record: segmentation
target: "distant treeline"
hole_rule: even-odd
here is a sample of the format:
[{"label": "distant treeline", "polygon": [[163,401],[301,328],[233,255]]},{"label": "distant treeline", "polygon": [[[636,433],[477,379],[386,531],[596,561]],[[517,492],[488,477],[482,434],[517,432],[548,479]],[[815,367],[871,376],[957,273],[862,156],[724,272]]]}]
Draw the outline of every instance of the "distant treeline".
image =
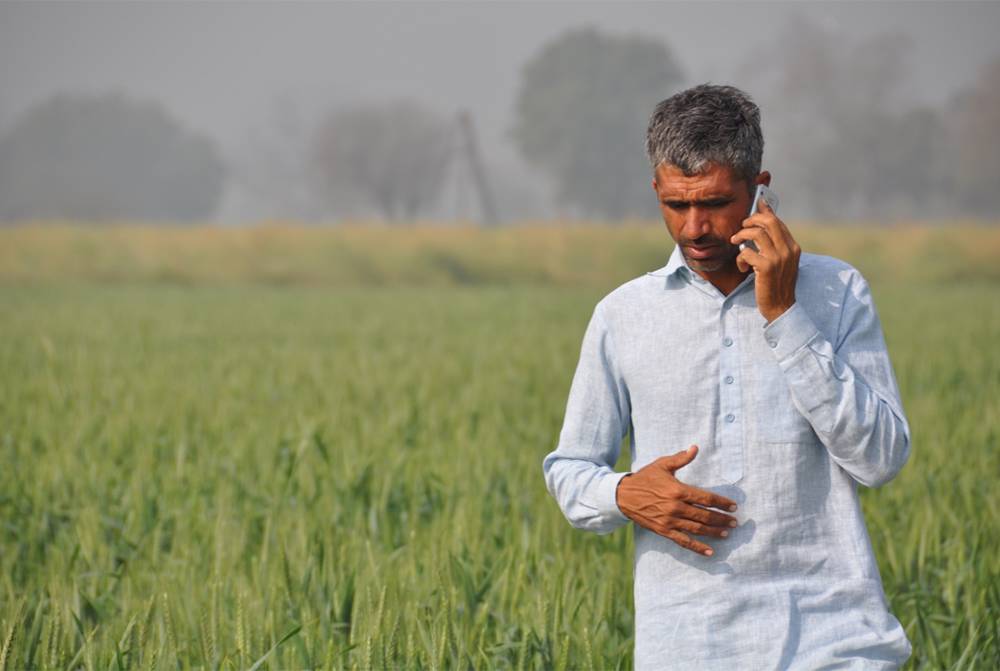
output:
[{"label": "distant treeline", "polygon": [[[587,286],[607,289],[664,265],[674,246],[661,224],[631,220],[614,227],[581,223],[513,225],[491,229],[443,225],[395,226],[363,223],[333,227],[313,227],[290,223],[228,228],[214,226],[174,227],[112,225],[99,227],[59,224],[0,228],[0,285],[76,282],[103,283],[159,283],[185,286],[243,284],[311,286],[386,286],[527,285]],[[872,281],[1000,281],[1000,227],[956,223],[936,226],[800,225],[793,230],[805,251],[836,256],[858,267]]]},{"label": "distant treeline", "polygon": [[[657,215],[643,143],[648,116],[658,101],[693,83],[667,43],[649,36],[608,34],[592,27],[567,32],[545,44],[523,65],[506,136],[523,160],[546,180],[501,170],[487,147],[478,147],[470,117],[409,99],[356,102],[300,115],[293,104],[226,160],[213,139],[188,129],[162,106],[121,95],[59,95],[35,105],[0,136],[0,222],[39,218],[158,220],[169,222],[213,219],[225,193],[243,193],[248,219],[267,217],[319,220],[367,217],[390,221],[451,217],[443,194],[465,188],[471,207],[459,217],[488,222],[552,215],[612,219]],[[936,107],[915,105],[902,93],[910,46],[895,34],[860,38],[793,18],[777,29],[774,45],[735,67],[727,82],[747,90],[760,104],[765,135],[765,168],[770,169],[786,215],[829,220],[1000,219],[1000,57],[977,74],[973,83]]]}]

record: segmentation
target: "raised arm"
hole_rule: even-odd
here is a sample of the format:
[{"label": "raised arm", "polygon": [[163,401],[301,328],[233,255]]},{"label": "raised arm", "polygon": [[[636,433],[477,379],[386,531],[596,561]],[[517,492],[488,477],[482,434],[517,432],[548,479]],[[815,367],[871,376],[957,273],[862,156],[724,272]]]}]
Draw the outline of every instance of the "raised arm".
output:
[{"label": "raised arm", "polygon": [[543,467],[545,483],[573,527],[607,534],[628,521],[616,504],[616,486],[625,473],[616,473],[613,469],[619,455],[620,445],[630,426],[630,404],[628,390],[616,361],[613,342],[602,309],[602,303],[597,303],[584,336],[579,360],[570,389],[564,421],[556,449],[544,458]]},{"label": "raised arm", "polygon": [[740,270],[754,269],[756,305],[767,321],[763,330],[788,384],[794,405],[809,422],[835,462],[860,483],[874,488],[892,479],[907,461],[910,447],[909,429],[869,288],[859,272],[847,265],[839,274],[845,286],[835,344],[827,341],[795,296],[801,248],[764,199],[759,200],[759,212],[743,221],[743,228],[730,238],[733,244],[753,239],[759,251],[748,247],[740,252],[736,262]]},{"label": "raised arm", "polygon": [[819,331],[803,307],[796,304],[762,329],[787,380],[795,408],[807,419],[833,459],[858,482],[869,487],[877,487],[891,480],[907,461],[910,449],[910,434],[879,320],[868,285],[855,269],[840,271],[846,285],[836,343],[832,343]]}]

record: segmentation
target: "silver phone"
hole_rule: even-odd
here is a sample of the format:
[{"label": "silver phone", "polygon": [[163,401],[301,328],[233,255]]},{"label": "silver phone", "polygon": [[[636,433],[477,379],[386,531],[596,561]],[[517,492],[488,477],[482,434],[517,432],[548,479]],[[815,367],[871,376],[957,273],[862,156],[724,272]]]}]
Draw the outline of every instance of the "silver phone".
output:
[{"label": "silver phone", "polygon": [[[751,216],[757,213],[758,209],[758,202],[761,197],[765,199],[772,211],[776,212],[778,207],[779,201],[777,194],[772,190],[763,184],[759,184],[756,189],[749,212],[747,216]],[[759,251],[752,240],[747,240],[740,243],[739,248],[741,251],[748,247],[754,251]]]}]

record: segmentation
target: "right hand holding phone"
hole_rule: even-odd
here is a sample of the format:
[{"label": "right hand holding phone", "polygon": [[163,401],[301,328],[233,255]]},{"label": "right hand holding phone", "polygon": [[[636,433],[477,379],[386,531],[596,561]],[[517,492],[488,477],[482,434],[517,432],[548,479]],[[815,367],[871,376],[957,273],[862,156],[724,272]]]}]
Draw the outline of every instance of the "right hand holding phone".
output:
[{"label": "right hand holding phone", "polygon": [[616,495],[617,505],[624,515],[641,526],[673,541],[682,547],[710,557],[714,552],[708,545],[692,539],[690,534],[725,538],[738,523],[735,517],[709,509],[714,508],[734,512],[737,506],[735,502],[718,494],[682,483],[675,476],[675,472],[690,463],[697,456],[698,447],[693,445],[687,450],[660,458],[620,480]]},{"label": "right hand holding phone", "polygon": [[746,247],[740,251],[736,259],[738,269],[743,273],[752,267],[756,273],[755,286],[757,308],[769,323],[775,320],[795,303],[795,288],[801,249],[785,225],[776,215],[764,198],[759,198],[757,212],[743,221],[743,228],[730,238],[731,243],[736,244],[746,240],[753,240],[758,250]]}]

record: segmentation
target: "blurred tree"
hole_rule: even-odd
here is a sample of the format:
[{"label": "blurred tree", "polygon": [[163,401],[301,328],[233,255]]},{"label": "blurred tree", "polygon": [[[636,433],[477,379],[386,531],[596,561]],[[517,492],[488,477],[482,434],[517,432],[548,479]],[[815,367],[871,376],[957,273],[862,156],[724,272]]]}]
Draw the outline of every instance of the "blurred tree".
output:
[{"label": "blurred tree", "polygon": [[939,110],[912,105],[903,94],[910,43],[902,34],[881,34],[859,39],[793,15],[780,29],[772,44],[753,56],[744,75],[766,93],[759,97],[766,134],[765,167],[774,171],[774,188],[782,195],[784,212],[796,215],[836,220],[881,217],[893,218],[935,216],[944,213],[949,180],[944,159],[948,143],[944,120]]},{"label": "blurred tree", "polygon": [[387,219],[412,218],[426,212],[439,197],[452,151],[452,123],[412,101],[399,100],[377,104],[363,104],[334,111],[320,124],[313,147],[312,159],[318,195],[332,210],[357,212],[366,207],[373,207]]},{"label": "blurred tree", "polygon": [[226,170],[212,143],[205,137],[184,129],[157,104],[133,100],[121,94],[89,95],[59,94],[30,109],[0,140],[0,219],[11,220],[30,218],[137,219],[193,220],[211,215],[221,195]]},{"label": "blurred tree", "polygon": [[274,97],[269,108],[264,125],[252,128],[234,153],[232,164],[232,182],[239,190],[240,218],[252,218],[293,219],[301,221],[318,221],[327,214],[325,205],[318,197],[317,191],[311,183],[312,167],[308,161],[313,140],[314,120],[306,118],[301,109],[288,95]]},{"label": "blurred tree", "polygon": [[568,32],[548,44],[524,66],[515,109],[515,123],[510,133],[524,158],[553,177],[559,197],[580,207],[584,213],[614,218],[630,215],[652,216],[657,213],[656,200],[650,187],[651,171],[644,150],[645,130],[656,103],[674,93],[682,79],[680,69],[666,46],[657,40],[638,36],[609,36],[589,27]]},{"label": "blurred tree", "polygon": [[950,105],[949,114],[954,140],[954,153],[951,165],[959,207],[978,215],[996,218],[1000,213],[1000,57],[984,67],[975,83],[956,97]]}]

